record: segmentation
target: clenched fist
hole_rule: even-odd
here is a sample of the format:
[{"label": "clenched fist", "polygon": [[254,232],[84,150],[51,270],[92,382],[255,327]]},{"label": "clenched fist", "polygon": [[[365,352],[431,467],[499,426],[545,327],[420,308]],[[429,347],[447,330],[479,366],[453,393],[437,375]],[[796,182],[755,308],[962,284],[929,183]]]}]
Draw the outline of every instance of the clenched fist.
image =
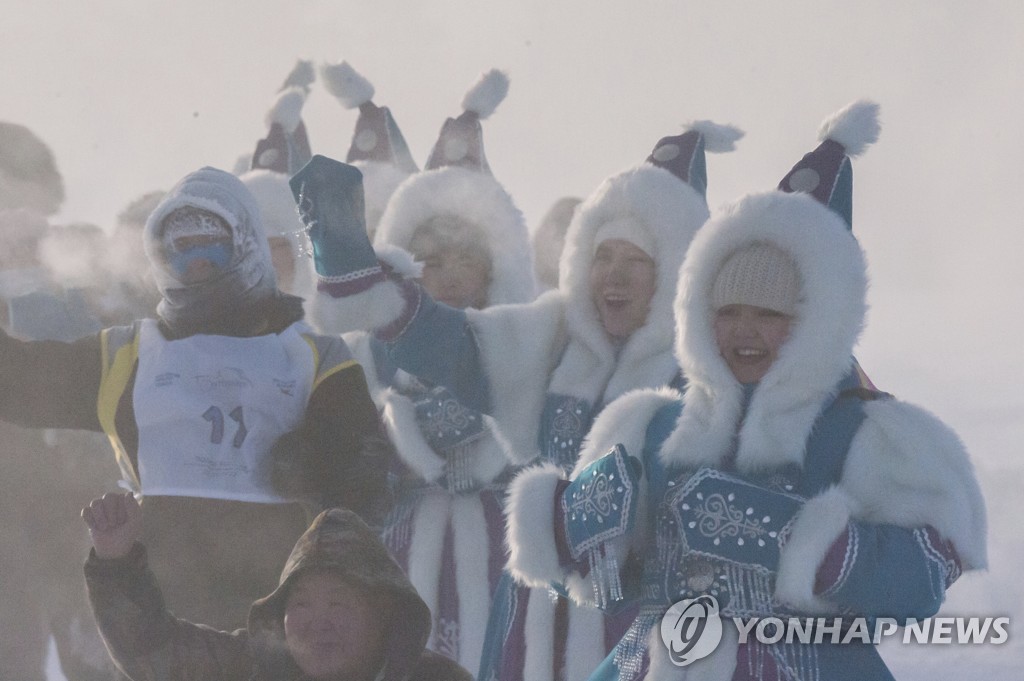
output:
[{"label": "clenched fist", "polygon": [[104,559],[113,559],[122,557],[127,554],[141,535],[142,523],[142,510],[131,492],[123,494],[108,493],[101,497],[93,500],[81,513],[83,519],[89,529],[97,557]]}]

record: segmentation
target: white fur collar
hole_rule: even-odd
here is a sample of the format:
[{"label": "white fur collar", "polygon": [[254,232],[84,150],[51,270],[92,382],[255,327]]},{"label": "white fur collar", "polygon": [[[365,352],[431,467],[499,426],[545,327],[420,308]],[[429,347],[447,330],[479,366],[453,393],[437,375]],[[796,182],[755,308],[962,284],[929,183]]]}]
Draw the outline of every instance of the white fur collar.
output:
[{"label": "white fur collar", "polygon": [[714,339],[710,292],[715,277],[725,260],[738,249],[753,242],[770,242],[793,257],[802,278],[802,293],[791,335],[774,364],[754,392],[738,439],[737,466],[743,471],[789,463],[802,464],[807,437],[816,418],[835,386],[852,367],[852,350],[860,332],[866,311],[866,264],[861,249],[841,219],[808,195],[771,192],[747,196],[722,210],[697,235],[681,270],[677,300],[677,355],[689,383],[684,399],[685,407],[676,429],[663,445],[662,456],[669,461],[700,458],[692,463],[715,463],[730,450],[742,407],[742,388],[720,356]]},{"label": "white fur collar", "polygon": [[[691,239],[707,218],[708,211],[703,197],[668,171],[648,163],[608,178],[579,208],[568,230],[562,256],[560,289],[568,296],[567,325],[570,339],[562,360],[552,376],[550,392],[576,396],[594,403],[602,399],[606,402],[631,389],[664,385],[677,369],[672,352],[674,331],[671,311],[678,269]],[[590,295],[589,276],[598,228],[621,217],[633,220],[648,242],[653,240],[657,270],[657,285],[646,324],[634,333],[617,354],[602,326]]]},{"label": "white fur collar", "polygon": [[445,167],[419,173],[410,177],[395,190],[379,222],[374,242],[378,249],[387,243],[407,250],[417,228],[434,216],[448,214],[461,216],[484,231],[492,258],[492,281],[488,295],[488,305],[528,302],[535,297],[537,289],[533,273],[532,258],[525,220],[510,196],[494,178],[486,174],[457,167]]}]

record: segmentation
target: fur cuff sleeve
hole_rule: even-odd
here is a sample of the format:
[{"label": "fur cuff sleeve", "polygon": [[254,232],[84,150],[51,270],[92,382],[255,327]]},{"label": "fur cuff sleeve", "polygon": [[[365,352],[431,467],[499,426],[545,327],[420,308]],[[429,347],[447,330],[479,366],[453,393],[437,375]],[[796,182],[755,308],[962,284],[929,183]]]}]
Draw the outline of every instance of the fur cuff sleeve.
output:
[{"label": "fur cuff sleeve", "polygon": [[402,462],[426,482],[437,482],[445,472],[445,460],[436,454],[423,438],[416,416],[415,407],[409,399],[388,388],[384,394],[383,420],[389,435]]},{"label": "fur cuff sleeve", "polygon": [[531,587],[546,588],[551,582],[561,582],[566,576],[559,563],[556,537],[555,496],[558,485],[564,478],[561,468],[550,464],[546,464],[527,469],[515,478],[509,488],[507,500],[507,543],[510,555],[507,568],[516,580]]},{"label": "fur cuff sleeve", "polygon": [[782,603],[810,612],[832,612],[834,607],[814,594],[817,572],[836,539],[846,530],[854,509],[853,501],[837,487],[833,487],[807,502],[796,517],[788,537],[781,550],[776,581],[776,598]]},{"label": "fur cuff sleeve", "polygon": [[310,303],[310,314],[312,323],[323,333],[338,334],[360,330],[371,330],[386,326],[401,316],[407,305],[398,282],[388,279],[375,284],[370,288],[356,294],[339,297],[332,295],[329,289],[325,291],[325,284],[318,285],[318,292]]}]

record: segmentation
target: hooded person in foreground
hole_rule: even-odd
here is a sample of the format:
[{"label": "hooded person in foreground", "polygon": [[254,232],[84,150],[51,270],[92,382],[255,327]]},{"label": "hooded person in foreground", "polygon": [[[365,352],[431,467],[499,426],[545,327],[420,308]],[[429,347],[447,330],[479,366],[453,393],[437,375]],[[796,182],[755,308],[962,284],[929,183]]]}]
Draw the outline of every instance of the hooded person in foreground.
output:
[{"label": "hooded person in foreground", "polygon": [[156,579],[148,568],[145,546],[139,542],[142,510],[131,494],[106,494],[81,511],[95,545],[85,565],[86,584],[99,629],[116,664],[132,679],[168,679],[191,681],[471,681],[471,676],[454,662],[424,649],[430,628],[430,612],[372,530],[353,512],[335,508],[322,512],[296,542],[273,592],[251,604],[246,628],[229,633],[175,618],[166,608]]},{"label": "hooded person in foreground", "polygon": [[258,208],[241,181],[224,171],[206,167],[184,177],[151,214],[144,234],[146,250],[161,297],[156,318],[110,328],[71,343],[19,340],[0,333],[0,418],[25,426],[105,431],[121,467],[123,483],[142,495],[147,506],[145,536],[175,612],[226,628],[240,625],[250,602],[273,584],[291,546],[308,522],[307,507],[344,506],[367,516],[382,515],[390,451],[361,369],[340,339],[313,334],[304,324],[301,300],[278,290]]},{"label": "hooded person in foreground", "polygon": [[[525,471],[510,486],[509,517],[510,571],[525,584],[563,583],[575,600],[611,609],[626,601],[640,604],[640,614],[614,652],[590,678],[594,681],[892,679],[866,628],[858,630],[855,618],[919,619],[933,616],[961,571],[986,567],[984,504],[967,454],[955,433],[930,413],[874,389],[851,356],[865,316],[867,280],[865,258],[851,231],[851,156],[877,137],[877,105],[859,101],[825,121],[821,145],[793,168],[776,191],[747,196],[717,212],[696,236],[682,266],[676,303],[677,355],[689,382],[683,396],[665,391],[635,391],[609,406],[595,423],[571,476],[548,466]],[[803,642],[791,630],[775,643],[740,639],[731,618],[843,618],[840,645],[827,633]],[[723,614],[721,641],[706,657],[686,657],[678,622],[665,615],[674,602],[697,601]]]}]

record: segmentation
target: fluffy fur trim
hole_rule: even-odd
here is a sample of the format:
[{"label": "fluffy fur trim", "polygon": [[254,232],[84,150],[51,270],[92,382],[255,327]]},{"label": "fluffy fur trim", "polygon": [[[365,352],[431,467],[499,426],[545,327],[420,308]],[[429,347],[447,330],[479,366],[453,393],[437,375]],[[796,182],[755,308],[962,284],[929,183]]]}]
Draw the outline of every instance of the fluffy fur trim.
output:
[{"label": "fluffy fur trim", "polygon": [[657,411],[671,403],[679,401],[680,397],[678,391],[665,387],[657,389],[643,389],[632,391],[621,396],[606,407],[593,425],[585,440],[575,467],[570,478],[575,479],[586,467],[603,456],[616,444],[621,444],[628,454],[640,459],[643,451],[647,427]]},{"label": "fluffy fur trim", "polygon": [[[385,426],[402,462],[424,480],[430,482],[438,481],[445,473],[446,459],[432,449],[422,434],[412,401],[391,388],[382,391],[383,419]],[[494,480],[508,465],[502,443],[493,436],[493,421],[485,416],[484,420],[487,432],[472,444],[473,459],[470,465],[473,479],[481,484],[487,484]]]},{"label": "fluffy fur trim", "polygon": [[546,589],[551,582],[562,582],[565,573],[559,564],[554,531],[555,516],[554,511],[556,485],[565,478],[560,468],[551,464],[543,464],[525,470],[516,476],[508,488],[506,511],[507,526],[506,533],[506,542],[509,552],[509,558],[506,568],[515,579],[521,583],[539,589]]},{"label": "fluffy fur trim", "polygon": [[951,429],[928,412],[916,406],[895,400],[882,400],[864,404],[866,419],[853,441],[845,465],[840,486],[859,504],[858,520],[912,527],[928,524],[953,543],[966,570],[987,568],[986,536],[987,525],[984,501],[969,457],[961,441]]},{"label": "fluffy fur trim", "polygon": [[735,142],[742,138],[745,133],[735,126],[719,124],[709,120],[689,121],[683,129],[698,131],[704,138],[705,151],[711,153],[721,153],[735,150]]},{"label": "fluffy fur trim", "polygon": [[530,463],[538,454],[538,434],[549,377],[565,345],[564,311],[565,301],[560,291],[550,291],[526,305],[505,305],[479,310],[467,310],[466,314],[479,342],[484,369],[492,388],[492,416],[497,427],[496,434],[504,444],[509,460],[519,464]]},{"label": "fluffy fur trim", "polygon": [[555,635],[554,626],[554,604],[550,598],[546,588],[539,588],[528,591],[526,618],[524,630],[525,647],[522,678],[531,681],[553,681],[554,655],[552,643]]},{"label": "fluffy fur trim", "polygon": [[298,250],[298,235],[305,231],[305,227],[298,215],[296,204],[285,174],[263,169],[256,169],[243,174],[240,179],[254,197],[258,205],[262,223],[267,236],[287,236]]},{"label": "fluffy fur trim", "polygon": [[280,93],[266,116],[265,122],[268,128],[277,122],[289,134],[293,133],[301,121],[301,115],[306,95],[305,91],[300,87],[289,87]]},{"label": "fluffy fur trim", "polygon": [[879,104],[868,100],[858,100],[831,115],[822,122],[818,132],[819,141],[830,139],[843,145],[847,154],[852,157],[862,153],[877,140],[880,133],[879,112]]},{"label": "fluffy fur trim", "polygon": [[458,167],[445,167],[420,173],[409,178],[394,192],[380,221],[375,238],[375,247],[387,244],[408,248],[417,228],[437,215],[456,215],[477,226],[483,231],[492,258],[492,279],[488,294],[488,305],[525,302],[533,299],[536,294],[528,236],[524,218],[510,196],[492,176]]},{"label": "fluffy fur trim", "polygon": [[388,388],[380,383],[375,364],[371,347],[373,337],[371,333],[364,331],[355,331],[342,334],[342,339],[357,362],[362,366],[370,395],[379,409],[383,407],[386,397],[385,392]]},{"label": "fluffy fur trim", "polygon": [[398,318],[405,308],[406,302],[401,293],[399,287],[394,281],[386,280],[375,285],[366,291],[350,296],[336,298],[326,293],[318,292],[309,303],[308,309],[311,323],[322,333],[336,335],[353,331],[374,329],[385,326]]},{"label": "fluffy fur trim", "polygon": [[[659,409],[680,399],[679,393],[669,388],[635,390],[623,395],[608,405],[594,423],[584,442],[577,463],[569,479],[576,479],[586,467],[606,454],[615,444],[621,444],[630,455],[642,460],[647,426]],[[571,598],[581,605],[594,604],[592,582],[589,577],[582,577],[575,573],[566,578],[566,586]],[[617,558],[620,565],[624,564],[630,549],[642,552],[643,533],[637,532],[631,537],[623,537],[605,548]],[[636,527],[645,527],[650,511],[646,470],[639,481]]]},{"label": "fluffy fur trim", "polygon": [[565,681],[586,681],[602,661],[606,654],[604,643],[604,628],[605,618],[604,613],[595,608],[578,606],[570,604],[568,612],[568,629],[565,652]]},{"label": "fluffy fur trim", "polygon": [[374,87],[370,81],[360,74],[346,61],[338,63],[325,63],[320,65],[319,69],[321,79],[329,93],[337,99],[345,109],[354,109],[373,99],[375,92]]},{"label": "fluffy fur trim", "polygon": [[424,480],[430,482],[436,481],[444,475],[446,462],[425,442],[419,427],[414,406],[410,399],[389,388],[385,393],[384,405],[382,417],[388,433],[402,462]]},{"label": "fluffy fur trim", "polygon": [[506,98],[509,87],[509,78],[503,71],[493,69],[482,74],[476,82],[465,94],[461,105],[464,111],[473,111],[482,120],[487,118],[494,113],[498,106]]},{"label": "fluffy fur trim", "polygon": [[497,435],[498,431],[497,425],[492,417],[484,415],[483,419],[487,432],[487,436],[478,441],[478,446],[472,465],[472,472],[474,479],[483,484],[489,483],[499,476],[511,463],[516,464],[517,460],[508,456],[505,440]]},{"label": "fluffy fur trim", "polygon": [[[354,357],[364,369],[371,398],[381,411],[384,424],[402,462],[424,480],[431,482],[439,480],[445,472],[445,459],[433,450],[422,435],[412,402],[394,388],[380,384],[371,346],[373,336],[369,332],[357,331],[344,334],[343,339]],[[508,464],[504,442],[495,436],[496,426],[490,416],[482,415],[487,432],[473,443],[473,460],[471,464],[471,472],[474,480],[483,485],[490,483],[505,470]]]},{"label": "fluffy fur trim", "polygon": [[[596,608],[597,604],[594,594],[594,586],[590,577],[582,575],[575,571],[568,574],[564,579],[563,584],[572,602],[580,606]],[[624,556],[624,552],[620,550],[622,542],[612,542],[612,546],[605,548],[611,550],[615,557],[621,560]]]},{"label": "fluffy fur trim", "polygon": [[296,63],[292,70],[286,78],[284,83],[281,89],[294,86],[301,87],[308,93],[310,87],[315,80],[316,74],[312,61],[299,59]]},{"label": "fluffy fur trim", "polygon": [[481,656],[489,617],[491,598],[488,576],[489,536],[482,505],[478,495],[464,495],[453,498],[451,502],[451,514],[459,607],[459,663],[467,669],[479,669]]},{"label": "fluffy fur trim", "polygon": [[363,181],[366,225],[369,238],[373,241],[380,221],[392,196],[397,189],[411,174],[390,163],[360,160],[352,164],[363,173]]},{"label": "fluffy fur trim", "polygon": [[[662,386],[671,379],[677,368],[671,351],[674,332],[671,311],[679,267],[691,239],[708,217],[707,205],[699,193],[664,169],[646,164],[608,178],[578,209],[568,231],[560,265],[560,288],[568,297],[567,321],[571,342],[551,382],[551,392],[576,396],[593,402],[600,398],[607,402],[630,389]],[[616,352],[602,326],[589,290],[589,272],[596,246],[594,241],[599,229],[609,221],[629,219],[655,246],[653,255],[657,269],[657,286],[646,323],[632,335],[616,357]]]},{"label": "fluffy fur trim", "polygon": [[431,611],[432,619],[436,620],[439,606],[439,590],[444,540],[450,513],[450,498],[446,495],[424,495],[414,512],[412,537],[409,550],[408,569],[409,580]]},{"label": "fluffy fur trim", "polygon": [[814,595],[814,586],[818,569],[835,540],[847,526],[852,516],[856,514],[856,503],[837,487],[832,487],[807,502],[792,523],[790,533],[781,551],[777,575],[775,596],[781,603],[807,612],[826,613],[835,612],[835,606]]},{"label": "fluffy fur trim", "polygon": [[743,389],[719,354],[714,337],[710,292],[719,269],[733,252],[755,242],[769,242],[792,257],[801,276],[802,289],[790,337],[754,393],[739,435],[737,464],[742,473],[789,463],[802,464],[807,437],[823,403],[852,365],[852,349],[861,330],[866,310],[866,265],[862,251],[840,217],[807,195],[773,192],[748,196],[723,209],[696,235],[680,273],[679,291],[675,305],[677,320],[676,352],[689,384],[684,399],[685,407],[676,430],[671,434],[662,450],[665,461],[684,461],[698,453],[704,463],[716,463],[728,451],[740,418]]},{"label": "fluffy fur trim", "polygon": [[401,248],[390,244],[386,244],[374,249],[379,261],[388,265],[396,273],[407,278],[419,278],[422,274],[423,264],[414,260],[412,254]]}]

